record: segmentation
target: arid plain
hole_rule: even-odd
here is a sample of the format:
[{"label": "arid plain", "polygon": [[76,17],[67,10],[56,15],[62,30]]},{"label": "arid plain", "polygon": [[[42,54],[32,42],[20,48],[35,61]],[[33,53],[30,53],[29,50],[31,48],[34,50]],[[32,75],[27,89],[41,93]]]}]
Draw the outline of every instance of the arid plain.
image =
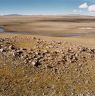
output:
[{"label": "arid plain", "polygon": [[43,39],[45,36],[49,36],[47,38],[51,37],[55,37],[50,39],[57,39],[59,38],[63,40],[65,39],[71,41],[73,40],[79,43],[83,43],[89,46],[90,48],[90,46],[94,46],[95,44],[94,40],[95,32],[95,17],[87,16],[1,16],[0,19],[0,26],[3,27],[5,32],[13,33],[15,34],[11,34],[11,36],[17,34],[21,34],[22,37],[23,37],[22,35],[31,35],[32,33],[32,36],[28,36],[31,37],[34,35],[41,36],[43,36]]},{"label": "arid plain", "polygon": [[2,32],[0,32],[0,96],[95,96],[95,17],[89,16],[0,16],[0,29],[2,29]]}]

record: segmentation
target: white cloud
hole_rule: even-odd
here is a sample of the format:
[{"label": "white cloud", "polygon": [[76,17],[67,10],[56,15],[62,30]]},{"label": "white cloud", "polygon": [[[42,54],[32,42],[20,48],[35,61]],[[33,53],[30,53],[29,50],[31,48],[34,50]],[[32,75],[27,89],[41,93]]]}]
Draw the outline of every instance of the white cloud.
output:
[{"label": "white cloud", "polygon": [[88,8],[88,11],[93,12],[95,13],[95,3],[94,5],[90,5]]},{"label": "white cloud", "polygon": [[82,9],[87,9],[87,11],[92,13],[95,14],[95,4],[89,5],[88,4],[86,1],[84,4],[83,2],[80,6],[79,4],[79,8],[82,12]]},{"label": "white cloud", "polygon": [[79,8],[84,9],[88,8],[88,4],[86,3],[84,3],[80,5]]}]

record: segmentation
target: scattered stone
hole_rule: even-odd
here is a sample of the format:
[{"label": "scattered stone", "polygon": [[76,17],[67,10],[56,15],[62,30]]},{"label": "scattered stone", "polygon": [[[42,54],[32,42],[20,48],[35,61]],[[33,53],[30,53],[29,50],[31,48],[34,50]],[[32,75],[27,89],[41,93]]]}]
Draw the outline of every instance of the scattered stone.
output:
[{"label": "scattered stone", "polygon": [[36,64],[36,62],[33,61],[32,64],[34,67]]},{"label": "scattered stone", "polygon": [[[66,85],[62,85],[61,89],[63,86],[67,86],[65,87],[68,92],[71,91],[71,94],[67,94],[65,95],[68,96],[77,96],[95,96],[93,92],[91,95],[91,92],[87,93],[80,93],[79,95],[75,93],[74,92],[75,90],[72,91],[73,88],[76,87],[76,83],[80,85],[81,87],[81,82],[84,82],[82,83],[87,85],[87,86],[94,81],[93,75],[91,78],[89,70],[91,69],[91,74],[92,74],[95,68],[95,64],[92,65],[94,66],[86,66],[89,62],[89,60],[95,62],[95,49],[85,47],[81,46],[75,46],[74,48],[71,46],[65,48],[64,42],[60,42],[52,41],[51,42],[38,39],[34,37],[35,41],[37,42],[34,49],[29,49],[31,50],[16,47],[10,40],[6,39],[0,39],[0,50],[1,64],[3,64],[2,67],[0,64],[2,74],[4,75],[5,73],[6,78],[3,76],[1,76],[0,79],[2,79],[2,81],[0,81],[0,83],[3,82],[2,86],[0,86],[0,93],[4,88],[2,87],[4,84],[7,86],[3,86],[8,90],[3,90],[4,93],[8,92],[6,91],[12,89],[15,87],[20,88],[20,92],[23,91],[21,92],[27,91],[25,90],[30,87],[29,91],[30,90],[31,90],[35,87],[32,88],[33,84],[34,83],[38,85],[37,88],[41,88],[38,86],[40,85],[39,82],[41,82],[42,87],[41,91],[44,87],[44,85],[46,86],[50,82],[50,86],[51,84],[51,82],[49,81],[48,82],[48,83],[45,81],[49,80],[50,80],[54,83],[56,83],[58,87],[51,88],[52,89],[45,87],[50,91],[50,90],[54,90],[54,88],[56,88],[57,91],[56,92],[54,91],[55,96],[58,90],[60,84],[61,87],[60,81],[61,83]],[[11,66],[9,67],[6,62],[6,60],[8,60],[10,61],[13,60]],[[40,72],[45,72],[45,73],[48,78],[38,75],[40,74],[45,74]],[[2,69],[5,65],[6,67],[3,73]],[[43,85],[43,82],[37,79],[45,80]],[[9,86],[13,84],[14,87],[9,88],[11,87]],[[88,76],[88,80],[85,79],[86,76]],[[37,96],[34,94],[32,95],[28,95],[31,96]],[[81,76],[82,80],[80,82],[80,78]],[[66,83],[67,84],[63,83],[63,81],[65,82],[66,79]],[[29,83],[30,79],[32,84]],[[92,80],[90,83],[90,79],[92,78]],[[21,84],[21,89],[19,85],[19,84]],[[38,96],[42,96],[42,94],[40,95],[36,95]],[[5,70],[8,68],[9,68],[9,70]],[[37,77],[35,77],[35,72]],[[1,77],[5,78],[3,80]],[[26,89],[22,90],[24,88],[22,87],[26,88]],[[6,53],[7,54],[2,54],[2,53]],[[19,91],[19,89],[18,88],[17,92]],[[6,81],[8,83],[5,84]],[[8,96],[6,95],[4,94],[4,96]],[[60,95],[58,94],[58,96],[62,96]],[[11,62],[8,62],[8,63],[9,64]],[[3,63],[1,62],[4,62],[4,65]],[[85,68],[85,70],[82,69]],[[17,76],[16,77],[16,78],[13,77]],[[24,80],[22,79],[23,77],[24,79]],[[81,89],[83,87],[82,85]],[[32,91],[33,93],[34,91],[34,90]],[[26,93],[25,96],[27,96]],[[21,96],[24,96],[22,94]],[[8,76],[7,74],[8,71]],[[70,78],[70,83],[69,81]],[[14,95],[13,93],[12,96]],[[20,96],[19,94],[16,95],[18,95]],[[10,96],[12,95],[7,95]],[[17,67],[17,71],[16,69]],[[25,87],[27,86],[27,88]],[[85,87],[84,89],[86,89]],[[65,75],[67,76],[64,76]],[[48,77],[49,76],[51,77]],[[85,94],[87,95],[84,95]],[[53,81],[54,80],[54,82]]]}]

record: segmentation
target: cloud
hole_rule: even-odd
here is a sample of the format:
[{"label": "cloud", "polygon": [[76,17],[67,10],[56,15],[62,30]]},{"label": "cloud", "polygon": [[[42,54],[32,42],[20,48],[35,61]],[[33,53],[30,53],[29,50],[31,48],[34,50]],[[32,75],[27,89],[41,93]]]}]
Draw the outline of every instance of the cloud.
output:
[{"label": "cloud", "polygon": [[88,8],[88,4],[86,3],[84,3],[79,6],[80,9],[84,9]]},{"label": "cloud", "polygon": [[89,12],[95,13],[95,4],[89,5],[88,5],[86,1],[84,4],[83,2],[80,6],[79,4],[79,9],[87,9],[88,13]]},{"label": "cloud", "polygon": [[94,5],[90,5],[88,8],[89,13],[90,12],[94,12],[95,14],[95,3]]}]

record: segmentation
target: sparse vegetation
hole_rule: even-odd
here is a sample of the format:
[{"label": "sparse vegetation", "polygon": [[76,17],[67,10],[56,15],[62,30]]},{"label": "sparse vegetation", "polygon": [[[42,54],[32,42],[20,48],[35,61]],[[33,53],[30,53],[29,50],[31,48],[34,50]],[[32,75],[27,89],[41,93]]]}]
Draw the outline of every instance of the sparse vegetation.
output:
[{"label": "sparse vegetation", "polygon": [[79,96],[83,95],[87,96],[94,96],[95,94],[94,89],[95,91],[95,87],[94,83],[95,79],[94,75],[95,59],[95,50],[94,48],[90,48],[84,47],[81,45],[75,45],[71,46],[71,43],[69,46],[69,43],[65,43],[65,41],[47,41],[40,39],[36,38],[32,38],[32,43],[33,41],[35,46],[30,49],[20,48],[15,45],[14,40],[6,39],[0,39],[0,95],[3,96],[51,96]]}]

